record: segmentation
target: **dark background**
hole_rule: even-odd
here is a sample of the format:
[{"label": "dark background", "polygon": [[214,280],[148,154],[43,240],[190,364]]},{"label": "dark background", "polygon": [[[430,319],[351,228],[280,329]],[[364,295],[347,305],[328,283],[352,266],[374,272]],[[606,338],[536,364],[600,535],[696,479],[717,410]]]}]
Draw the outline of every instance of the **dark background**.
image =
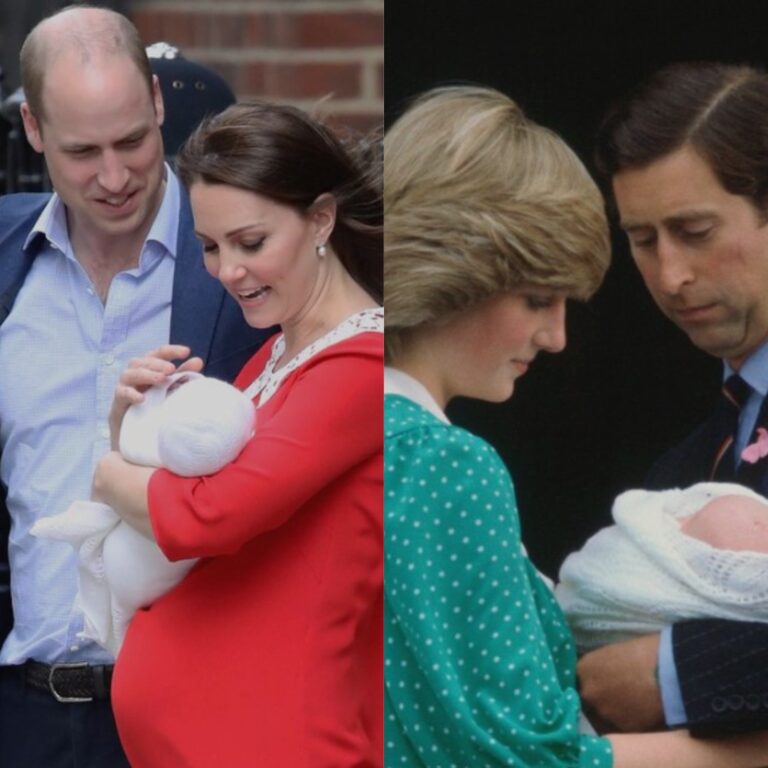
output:
[{"label": "dark background", "polygon": [[[661,315],[649,297],[632,263],[624,237],[614,230],[614,260],[603,287],[589,304],[569,307],[567,350],[556,356],[541,354],[508,403],[497,405],[461,400],[448,408],[451,419],[488,439],[499,451],[514,476],[523,525],[523,538],[536,565],[553,576],[564,556],[610,520],[610,502],[618,492],[640,484],[652,461],[700,422],[718,395],[721,364],[694,349],[685,336]],[[405,108],[408,98],[435,85],[467,81],[495,86],[519,102],[532,119],[557,131],[592,169],[592,138],[608,104],[655,69],[673,61],[716,60],[765,66],[768,55],[768,3],[755,0],[666,0],[499,1],[493,0],[386,0],[386,107],[388,124]]]}]

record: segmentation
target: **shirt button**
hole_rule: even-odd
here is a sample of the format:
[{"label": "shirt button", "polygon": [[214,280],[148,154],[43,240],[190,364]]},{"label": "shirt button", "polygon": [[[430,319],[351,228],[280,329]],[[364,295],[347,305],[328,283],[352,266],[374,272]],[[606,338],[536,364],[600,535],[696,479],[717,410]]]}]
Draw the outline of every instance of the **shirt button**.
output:
[{"label": "shirt button", "polygon": [[75,652],[79,651],[80,647],[80,646],[75,644],[70,646],[70,650],[71,652]]},{"label": "shirt button", "polygon": [[109,427],[102,426],[99,431],[101,436],[101,437],[106,439],[110,437],[110,431]]},{"label": "shirt button", "polygon": [[713,711],[717,713],[722,713],[729,707],[724,697],[717,696],[712,698],[710,706]]}]

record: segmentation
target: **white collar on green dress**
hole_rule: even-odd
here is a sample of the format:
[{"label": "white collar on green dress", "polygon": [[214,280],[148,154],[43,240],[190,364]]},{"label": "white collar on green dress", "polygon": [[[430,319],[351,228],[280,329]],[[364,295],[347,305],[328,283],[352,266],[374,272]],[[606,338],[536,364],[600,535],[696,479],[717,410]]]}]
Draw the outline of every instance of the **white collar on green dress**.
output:
[{"label": "white collar on green dress", "polygon": [[414,402],[445,423],[450,423],[445,414],[424,385],[414,378],[400,370],[390,367],[384,367],[384,393],[402,396]]}]

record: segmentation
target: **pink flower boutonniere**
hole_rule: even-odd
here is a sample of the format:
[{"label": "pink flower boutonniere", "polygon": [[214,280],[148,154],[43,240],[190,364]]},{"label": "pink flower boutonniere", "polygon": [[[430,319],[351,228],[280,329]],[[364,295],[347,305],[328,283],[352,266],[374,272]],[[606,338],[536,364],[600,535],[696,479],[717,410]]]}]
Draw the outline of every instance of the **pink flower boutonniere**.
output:
[{"label": "pink flower boutonniere", "polygon": [[768,455],[768,430],[761,428],[757,428],[757,437],[755,441],[744,449],[741,454],[741,459],[749,463],[753,464]]}]

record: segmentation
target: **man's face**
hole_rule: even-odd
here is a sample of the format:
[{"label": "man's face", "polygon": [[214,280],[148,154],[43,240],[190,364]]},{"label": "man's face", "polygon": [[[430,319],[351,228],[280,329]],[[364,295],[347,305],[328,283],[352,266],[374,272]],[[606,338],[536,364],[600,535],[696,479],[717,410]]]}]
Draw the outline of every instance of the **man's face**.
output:
[{"label": "man's face", "polygon": [[622,171],[613,178],[613,188],[623,228],[629,238],[632,255],[649,290],[662,312],[685,332],[696,346],[708,353],[726,360],[736,369],[768,336],[768,229],[749,200],[726,191],[703,159],[691,147],[684,147],[642,168]]},{"label": "man's face", "polygon": [[43,92],[45,116],[41,122],[24,107],[22,112],[26,133],[34,149],[45,154],[52,185],[67,206],[70,237],[116,237],[146,234],[162,199],[163,162],[164,158],[160,128],[163,118],[162,98],[157,83],[151,95],[135,64],[125,56],[103,57],[84,63],[73,53],[65,53],[55,59],[46,75]]}]

